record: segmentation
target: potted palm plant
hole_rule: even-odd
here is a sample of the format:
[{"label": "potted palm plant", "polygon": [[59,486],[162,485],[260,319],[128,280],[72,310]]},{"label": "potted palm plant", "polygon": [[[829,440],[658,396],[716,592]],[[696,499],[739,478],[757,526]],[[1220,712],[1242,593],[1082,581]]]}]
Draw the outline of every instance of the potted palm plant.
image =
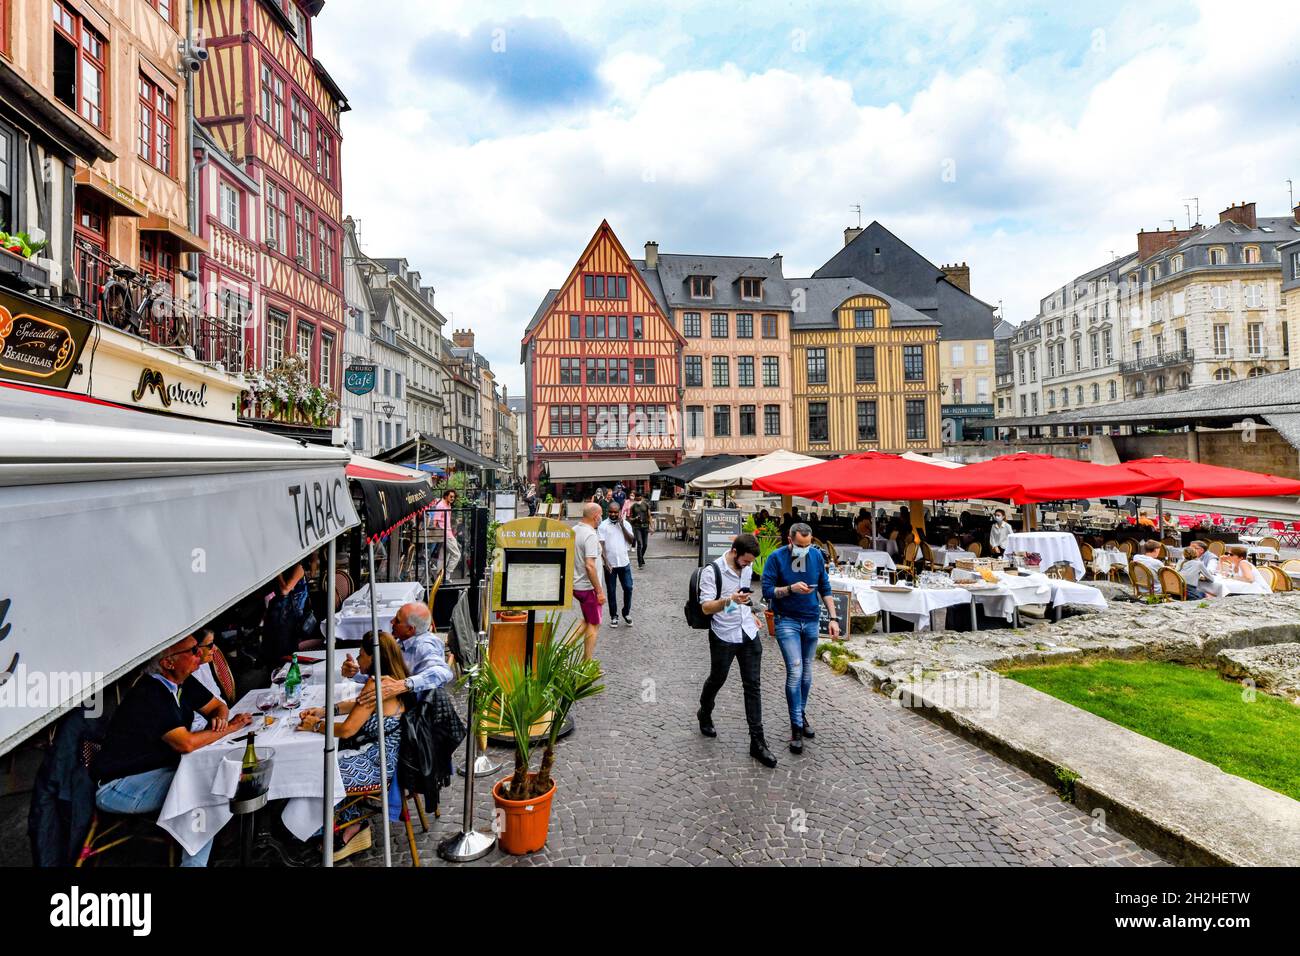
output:
[{"label": "potted palm plant", "polygon": [[[574,704],[603,692],[599,661],[585,659],[582,629],[575,623],[563,635],[535,644],[531,668],[525,669],[517,658],[498,665],[489,660],[483,667],[478,703],[480,727],[488,736],[512,738],[515,750],[513,774],[498,781],[493,788],[493,800],[504,824],[498,838],[504,852],[520,855],[540,850],[546,843],[552,802],[557,786],[552,776],[558,738]],[[544,744],[537,771],[531,770],[535,743]],[[545,729],[538,739],[533,736],[539,724]],[[547,621],[549,629],[556,621]]]},{"label": "potted palm plant", "polygon": [[[761,579],[766,560],[781,546],[780,530],[776,522],[769,519],[761,526],[757,526],[754,518],[751,514],[745,520],[741,530],[755,534],[759,544],[759,552],[751,566],[754,578]],[[774,612],[769,608],[764,608],[764,615],[769,635],[775,636]]]}]

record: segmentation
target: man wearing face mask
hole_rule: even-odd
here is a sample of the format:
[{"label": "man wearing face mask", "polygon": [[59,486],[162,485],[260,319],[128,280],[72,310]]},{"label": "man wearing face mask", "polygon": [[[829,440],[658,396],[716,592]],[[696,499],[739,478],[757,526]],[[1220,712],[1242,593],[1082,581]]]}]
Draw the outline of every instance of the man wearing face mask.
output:
[{"label": "man wearing face mask", "polygon": [[786,693],[791,725],[790,752],[802,754],[804,738],[812,739],[814,735],[805,711],[812,682],[812,669],[819,632],[819,620],[823,602],[830,610],[829,633],[833,639],[840,634],[825,559],[820,550],[812,546],[812,530],[808,524],[799,521],[790,526],[787,546],[777,549],[765,562],[762,580],[762,591],[765,602],[774,610],[776,638],[787,668]]},{"label": "man wearing face mask", "polygon": [[1011,533],[1010,525],[1006,522],[1005,513],[999,508],[994,514],[993,521],[989,533],[989,546],[992,554],[1001,555],[1005,549]]}]

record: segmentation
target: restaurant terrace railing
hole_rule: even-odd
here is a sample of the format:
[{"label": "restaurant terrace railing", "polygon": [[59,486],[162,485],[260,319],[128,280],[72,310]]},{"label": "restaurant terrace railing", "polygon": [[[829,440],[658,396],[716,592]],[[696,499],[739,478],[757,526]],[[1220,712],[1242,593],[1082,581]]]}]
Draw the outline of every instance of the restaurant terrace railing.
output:
[{"label": "restaurant terrace railing", "polygon": [[74,271],[78,293],[68,296],[66,304],[89,319],[115,327],[162,347],[179,349],[197,361],[222,366],[230,372],[243,372],[242,328],[238,321],[204,314],[176,295],[174,283],[132,269],[89,243],[79,239],[74,246]]}]

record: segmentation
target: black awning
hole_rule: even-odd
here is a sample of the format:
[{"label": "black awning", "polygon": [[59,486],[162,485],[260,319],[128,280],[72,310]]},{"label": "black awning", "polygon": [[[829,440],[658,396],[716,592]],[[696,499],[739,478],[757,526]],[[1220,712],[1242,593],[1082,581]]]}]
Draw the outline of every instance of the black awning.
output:
[{"label": "black awning", "polygon": [[[503,465],[449,439],[421,435],[376,456],[378,460],[414,467],[417,461],[423,463],[439,457],[447,457],[466,465],[487,470],[500,470]],[[417,440],[421,446],[417,451]]]},{"label": "black awning", "polygon": [[361,516],[364,537],[368,541],[381,539],[398,527],[435,503],[433,488],[426,475],[406,477],[366,465],[363,461],[350,463],[346,468],[347,477],[360,492],[362,500]]},{"label": "black awning", "polygon": [[731,466],[745,460],[744,456],[725,454],[690,459],[679,465],[660,471],[651,477],[666,480],[683,485],[702,475]]}]

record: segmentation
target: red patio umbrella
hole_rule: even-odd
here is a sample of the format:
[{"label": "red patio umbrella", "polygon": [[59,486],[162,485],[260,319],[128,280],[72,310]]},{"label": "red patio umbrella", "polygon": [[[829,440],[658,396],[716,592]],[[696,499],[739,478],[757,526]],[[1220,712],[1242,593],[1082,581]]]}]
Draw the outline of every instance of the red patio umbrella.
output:
[{"label": "red patio umbrella", "polygon": [[1163,479],[1172,483],[1172,490],[1159,496],[1183,500],[1192,500],[1200,498],[1272,496],[1300,496],[1300,481],[1273,475],[1161,456],[1150,457],[1105,467]]},{"label": "red patio umbrella", "polygon": [[1174,489],[1173,481],[1165,476],[1155,476],[1077,460],[1060,458],[1044,454],[1014,453],[966,466],[962,469],[971,479],[993,482],[1015,483],[1018,487],[1010,495],[1017,504],[1130,495],[1154,495]]},{"label": "red patio umbrella", "polygon": [[902,500],[988,498],[1008,498],[1019,490],[1018,482],[970,475],[967,467],[952,469],[938,468],[931,464],[912,461],[897,455],[877,452],[864,452],[753,480],[753,488],[772,493],[818,499],[826,495],[831,503]]}]

